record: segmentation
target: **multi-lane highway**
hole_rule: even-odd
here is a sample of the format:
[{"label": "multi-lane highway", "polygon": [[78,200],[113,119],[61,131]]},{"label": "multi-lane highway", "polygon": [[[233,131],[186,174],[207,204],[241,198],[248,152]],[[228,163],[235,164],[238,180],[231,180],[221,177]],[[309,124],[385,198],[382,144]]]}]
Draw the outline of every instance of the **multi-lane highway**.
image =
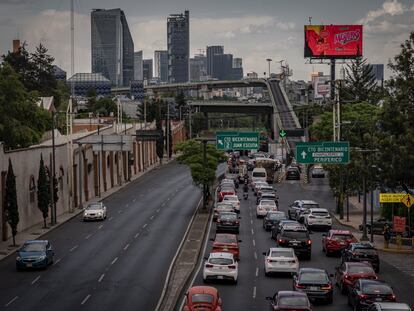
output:
[{"label": "multi-lane highway", "polygon": [[[255,198],[250,190],[248,200],[241,199],[241,220],[239,237],[242,241],[240,248],[239,277],[237,285],[218,283],[211,284],[218,288],[223,301],[224,310],[268,310],[268,303],[264,298],[271,295],[280,290],[292,290],[292,277],[264,277],[264,257],[262,253],[270,247],[275,246],[275,242],[270,239],[270,233],[265,231],[262,227],[262,219],[257,219],[255,211]],[[334,205],[334,201],[326,179],[313,179],[311,185],[304,186],[298,181],[285,181],[281,184],[274,185],[280,198],[279,209],[286,212],[289,204],[298,199],[311,199],[320,203],[321,207],[332,209]],[[388,282],[394,287],[398,300],[414,306],[414,299],[409,284],[413,284],[414,278],[408,281],[409,277],[385,262],[381,262],[381,271],[378,277]],[[322,232],[314,232],[311,236],[313,242],[312,251],[312,257],[310,261],[300,260],[301,267],[312,267],[325,269],[330,273],[334,273],[335,266],[339,264],[340,258],[326,257],[322,251],[321,244]],[[315,305],[313,310],[352,310],[347,305],[347,298],[334,288],[334,303],[330,305]],[[201,268],[194,281],[194,285],[203,285]],[[211,228],[210,237],[214,237],[215,227],[214,222]],[[206,257],[211,249],[211,242],[209,242],[206,249]],[[340,227],[336,222],[333,227]],[[238,196],[242,198],[241,189]]]},{"label": "multi-lane highway", "polygon": [[0,262],[0,309],[17,310],[154,310],[161,293],[168,268],[201,196],[200,191],[194,186],[188,169],[184,166],[173,163],[151,172],[127,186],[104,201],[108,210],[107,221],[82,223],[80,216],[75,218],[44,236],[53,244],[55,253],[54,264],[44,271],[31,271],[15,272],[15,255]]}]

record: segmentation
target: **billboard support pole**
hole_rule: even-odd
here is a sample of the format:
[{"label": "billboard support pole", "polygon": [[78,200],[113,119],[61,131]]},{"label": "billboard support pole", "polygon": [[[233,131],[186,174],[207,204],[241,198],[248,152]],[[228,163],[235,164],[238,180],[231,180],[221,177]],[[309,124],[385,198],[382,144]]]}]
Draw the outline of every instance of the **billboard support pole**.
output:
[{"label": "billboard support pole", "polygon": [[330,68],[330,73],[331,77],[330,81],[331,91],[330,97],[333,104],[333,141],[336,141],[336,122],[335,120],[336,118],[335,113],[336,115],[335,108],[335,104],[336,106],[335,99],[335,59],[333,58],[331,59]]}]

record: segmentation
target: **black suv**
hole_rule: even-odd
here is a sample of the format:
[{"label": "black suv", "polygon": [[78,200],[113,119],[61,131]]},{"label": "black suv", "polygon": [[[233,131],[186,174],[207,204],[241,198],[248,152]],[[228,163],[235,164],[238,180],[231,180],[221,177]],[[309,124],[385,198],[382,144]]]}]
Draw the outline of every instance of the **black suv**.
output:
[{"label": "black suv", "polygon": [[379,267],[380,265],[378,253],[372,244],[368,243],[350,243],[348,247],[343,251],[342,256],[342,262],[369,262],[377,274],[379,271]]},{"label": "black suv", "polygon": [[284,212],[280,211],[268,211],[266,215],[263,220],[263,227],[266,231],[270,231],[272,227],[277,225],[278,224],[280,220],[284,220],[287,219],[286,215]]},{"label": "black suv", "polygon": [[238,235],[239,231],[239,228],[240,224],[238,215],[236,213],[232,212],[223,212],[218,215],[218,216],[216,224],[216,228],[217,232],[222,232],[233,231],[237,233]]},{"label": "black suv", "polygon": [[310,238],[308,230],[303,226],[298,226],[294,227],[284,227],[277,236],[276,242],[279,247],[288,247],[293,248],[297,256],[302,256],[310,260],[311,258],[311,254],[312,242]]}]

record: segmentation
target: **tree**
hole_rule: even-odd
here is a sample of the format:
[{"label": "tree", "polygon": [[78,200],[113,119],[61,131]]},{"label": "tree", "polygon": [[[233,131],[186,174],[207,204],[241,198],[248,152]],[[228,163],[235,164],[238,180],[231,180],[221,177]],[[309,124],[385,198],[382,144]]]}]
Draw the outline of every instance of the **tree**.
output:
[{"label": "tree", "polygon": [[339,96],[342,101],[348,101],[361,102],[366,101],[370,102],[373,96],[371,96],[376,88],[375,76],[372,70],[372,65],[368,64],[366,59],[360,56],[352,60],[351,63],[346,65],[345,71],[346,75],[345,80],[345,86],[340,88]]},{"label": "tree", "polygon": [[96,101],[97,93],[95,89],[94,88],[90,88],[87,92],[86,96],[87,98],[87,107],[89,111],[94,111],[96,107]]},{"label": "tree", "polygon": [[175,97],[175,102],[178,108],[186,105],[186,103],[185,96],[183,92],[179,92]]},{"label": "tree", "polygon": [[47,227],[46,222],[48,215],[50,201],[50,185],[48,177],[48,175],[46,172],[46,168],[45,168],[42,155],[41,155],[39,171],[38,179],[37,183],[38,185],[37,190],[38,208],[42,213],[42,214],[44,221],[44,228],[46,228]]},{"label": "tree", "polygon": [[53,66],[54,58],[46,53],[48,52],[47,48],[40,43],[36,48],[35,52],[31,54],[31,61],[33,65],[34,70],[33,75],[35,82],[35,90],[39,91],[42,96],[51,96],[51,90],[57,90],[57,81],[54,75],[54,70]]},{"label": "tree", "polygon": [[5,218],[10,227],[12,231],[13,241],[13,246],[16,246],[15,239],[17,232],[17,226],[19,222],[19,216],[17,199],[16,188],[16,184],[15,177],[11,160],[9,159],[8,171],[6,180],[5,199]]}]

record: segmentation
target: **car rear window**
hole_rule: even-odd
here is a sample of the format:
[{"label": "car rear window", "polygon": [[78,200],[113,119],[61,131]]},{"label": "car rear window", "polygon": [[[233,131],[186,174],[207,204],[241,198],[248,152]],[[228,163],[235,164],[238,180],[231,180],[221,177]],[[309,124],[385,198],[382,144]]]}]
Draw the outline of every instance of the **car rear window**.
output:
[{"label": "car rear window", "polygon": [[306,209],[315,208],[319,208],[319,205],[317,204],[303,204],[302,207]]},{"label": "car rear window", "polygon": [[236,214],[228,213],[221,213],[219,217],[221,221],[222,220],[233,220],[237,219],[237,215]]},{"label": "car rear window", "polygon": [[352,239],[353,237],[352,235],[346,234],[334,234],[333,236],[332,234],[332,239],[343,240]]},{"label": "car rear window", "polygon": [[271,200],[261,200],[260,203],[260,205],[269,205],[274,206],[275,204],[275,202]]},{"label": "car rear window", "polygon": [[219,243],[236,243],[236,238],[234,236],[224,235],[226,236],[220,235],[216,236],[216,237],[215,241]]},{"label": "car rear window", "polygon": [[364,284],[363,287],[363,292],[366,294],[386,294],[384,295],[392,294],[393,292],[391,288],[388,285],[384,284]]},{"label": "car rear window", "polygon": [[213,303],[214,299],[215,298],[211,295],[207,294],[193,294],[191,298],[192,302],[195,303],[205,302],[208,303]]},{"label": "car rear window", "polygon": [[284,231],[282,234],[283,237],[288,238],[306,238],[308,237],[308,233],[305,231]]},{"label": "car rear window", "polygon": [[254,172],[252,175],[252,177],[266,177],[266,173],[264,172]]},{"label": "car rear window", "polygon": [[273,250],[275,251],[271,251],[271,253],[270,257],[283,257],[290,258],[294,257],[292,251],[287,251]]},{"label": "car rear window", "polygon": [[226,201],[238,201],[238,197],[232,196],[228,196],[223,199]]},{"label": "car rear window", "polygon": [[232,192],[233,194],[234,190],[234,189],[230,187],[223,187],[221,191],[222,192]]},{"label": "car rear window", "polygon": [[229,258],[210,258],[209,263],[217,265],[229,265],[233,264],[233,260]]},{"label": "car rear window", "polygon": [[90,204],[92,205],[88,205],[86,209],[87,210],[93,210],[102,209],[102,206],[99,204]]},{"label": "car rear window", "polygon": [[286,217],[285,213],[283,212],[281,213],[270,213],[268,216],[269,219],[272,220],[278,220],[285,219]]},{"label": "car rear window", "polygon": [[219,204],[217,207],[217,209],[224,210],[231,210],[233,209],[233,205],[229,204]]},{"label": "car rear window", "polygon": [[359,266],[351,266],[348,268],[349,272],[349,273],[354,274],[374,274],[374,272],[372,268],[368,266],[361,266],[357,265]]},{"label": "car rear window", "polygon": [[313,210],[312,215],[319,216],[329,216],[329,213],[324,211],[314,211]]},{"label": "car rear window", "polygon": [[329,280],[325,272],[304,272],[300,274],[300,282],[316,282],[318,283],[329,282]]},{"label": "car rear window", "polygon": [[29,244],[24,244],[22,248],[21,247],[21,251],[28,252],[40,252],[45,251],[46,245],[42,243],[27,243]]},{"label": "car rear window", "polygon": [[278,305],[282,307],[288,307],[292,306],[296,307],[296,306],[300,307],[304,306],[308,306],[308,299],[305,297],[280,297],[278,301]]}]

